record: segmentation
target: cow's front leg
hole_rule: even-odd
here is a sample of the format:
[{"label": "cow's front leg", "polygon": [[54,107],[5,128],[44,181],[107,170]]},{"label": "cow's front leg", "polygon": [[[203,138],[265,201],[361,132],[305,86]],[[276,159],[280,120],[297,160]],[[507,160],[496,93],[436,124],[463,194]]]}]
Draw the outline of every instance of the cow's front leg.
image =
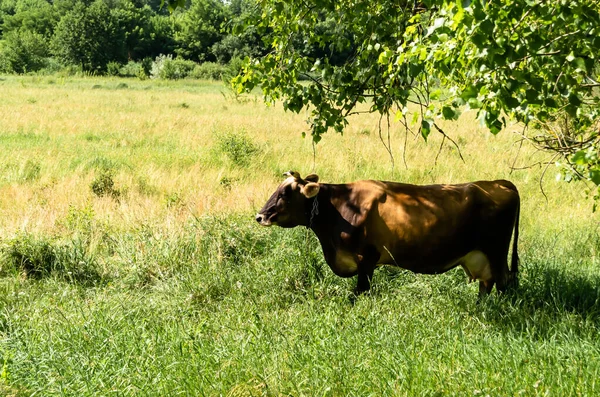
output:
[{"label": "cow's front leg", "polygon": [[359,295],[369,290],[374,271],[374,267],[370,266],[365,269],[360,269],[357,278],[357,284],[355,290],[355,295]]},{"label": "cow's front leg", "polygon": [[362,255],[358,255],[359,262],[358,269],[357,286],[356,284],[355,294],[358,295],[369,290],[374,271],[380,256],[379,252],[372,246],[367,246]]}]

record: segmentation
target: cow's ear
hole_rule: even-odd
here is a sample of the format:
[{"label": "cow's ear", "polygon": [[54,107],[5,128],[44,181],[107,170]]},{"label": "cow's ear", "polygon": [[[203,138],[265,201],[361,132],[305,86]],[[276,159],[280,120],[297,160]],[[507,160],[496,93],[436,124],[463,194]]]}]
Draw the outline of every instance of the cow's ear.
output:
[{"label": "cow's ear", "polygon": [[320,188],[319,184],[312,182],[308,183],[302,187],[301,191],[303,195],[307,198],[311,198],[316,196],[318,193]]},{"label": "cow's ear", "polygon": [[304,179],[308,182],[312,182],[317,183],[319,180],[319,176],[316,174],[308,174]]},{"label": "cow's ear", "polygon": [[287,177],[292,177],[297,180],[300,180],[301,178],[299,173],[295,171],[291,170],[286,172],[283,175]]}]

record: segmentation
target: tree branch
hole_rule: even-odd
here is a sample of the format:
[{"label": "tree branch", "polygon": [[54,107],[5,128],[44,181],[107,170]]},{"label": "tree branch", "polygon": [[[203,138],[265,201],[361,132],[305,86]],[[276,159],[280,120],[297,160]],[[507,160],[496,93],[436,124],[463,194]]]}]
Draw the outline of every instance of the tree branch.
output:
[{"label": "tree branch", "polygon": [[460,150],[460,148],[456,142],[451,138],[434,122],[433,124],[436,129],[446,138],[455,146],[459,154],[460,159],[465,163],[465,161]]}]

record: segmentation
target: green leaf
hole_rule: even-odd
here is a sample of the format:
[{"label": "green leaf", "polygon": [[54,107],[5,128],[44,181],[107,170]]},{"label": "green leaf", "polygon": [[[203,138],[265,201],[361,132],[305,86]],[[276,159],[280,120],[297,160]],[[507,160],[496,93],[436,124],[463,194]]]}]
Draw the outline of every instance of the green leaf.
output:
[{"label": "green leaf", "polygon": [[520,105],[520,101],[517,99],[511,96],[508,96],[503,98],[505,104],[508,109],[515,109],[519,107]]},{"label": "green leaf", "polygon": [[470,98],[467,102],[468,105],[470,109],[477,109],[481,107],[481,102],[476,98]]},{"label": "green leaf", "polygon": [[575,59],[573,63],[576,69],[576,71],[580,71],[587,72],[587,68],[586,63],[584,59],[580,57],[575,58]]},{"label": "green leaf", "polygon": [[478,91],[479,91],[474,85],[470,85],[463,89],[463,90],[460,95],[460,98],[466,102],[470,99],[472,98],[476,98],[478,95]]},{"label": "green leaf", "polygon": [[480,23],[479,27],[481,30],[489,35],[492,35],[493,33],[494,27],[494,23],[490,19],[486,19]]},{"label": "green leaf", "polygon": [[555,99],[551,97],[549,97],[544,100],[545,107],[546,106],[550,108],[556,108],[558,107],[557,103]]},{"label": "green leaf", "polygon": [[421,134],[425,141],[426,141],[431,131],[431,123],[427,120],[423,119],[421,125]]},{"label": "green leaf", "polygon": [[458,119],[458,112],[455,111],[452,107],[448,106],[444,106],[442,109],[442,114],[445,120],[454,120]]},{"label": "green leaf", "polygon": [[589,173],[589,178],[594,184],[599,185],[600,185],[600,170],[595,169],[591,169]]},{"label": "green leaf", "polygon": [[528,89],[527,91],[526,89],[526,98],[528,102],[533,104],[537,104],[541,103],[540,99],[539,98],[539,92],[536,90],[532,89]]},{"label": "green leaf", "polygon": [[568,98],[569,104],[575,107],[581,106],[582,102],[578,95],[573,93],[571,94],[570,94]]},{"label": "green leaf", "polygon": [[498,119],[498,114],[494,113],[495,112],[486,111],[484,114],[484,119],[485,123],[492,133],[495,135],[501,131],[503,127],[503,126],[502,122]]},{"label": "green leaf", "polygon": [[577,152],[571,157],[571,162],[577,165],[585,165],[587,162],[586,157],[586,153],[583,151],[581,150]]},{"label": "green leaf", "polygon": [[419,118],[419,114],[416,112],[414,113],[413,114],[413,118],[412,116],[411,124],[414,125],[416,124]]}]

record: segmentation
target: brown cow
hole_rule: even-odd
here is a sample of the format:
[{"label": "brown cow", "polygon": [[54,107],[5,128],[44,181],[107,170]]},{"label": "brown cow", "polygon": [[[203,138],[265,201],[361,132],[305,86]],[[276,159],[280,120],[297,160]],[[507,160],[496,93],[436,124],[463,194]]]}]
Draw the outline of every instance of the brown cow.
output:
[{"label": "brown cow", "polygon": [[[313,173],[302,179],[297,172],[288,171],[286,180],[280,185],[257,215],[255,220],[264,226],[277,225],[283,227],[305,226],[313,230],[321,244],[326,261],[336,275],[343,277],[358,275],[356,294],[368,290],[374,270],[380,264],[395,265],[417,273],[436,274],[445,272],[459,265],[463,267],[470,280],[479,280],[479,296],[488,295],[495,284],[500,293],[508,286],[517,283],[518,263],[517,247],[520,200],[517,189],[511,182],[503,180],[421,186],[401,183],[367,180],[344,184],[330,184],[318,183],[318,176]],[[507,259],[513,227],[515,231],[512,253],[511,270],[508,269]]]}]

